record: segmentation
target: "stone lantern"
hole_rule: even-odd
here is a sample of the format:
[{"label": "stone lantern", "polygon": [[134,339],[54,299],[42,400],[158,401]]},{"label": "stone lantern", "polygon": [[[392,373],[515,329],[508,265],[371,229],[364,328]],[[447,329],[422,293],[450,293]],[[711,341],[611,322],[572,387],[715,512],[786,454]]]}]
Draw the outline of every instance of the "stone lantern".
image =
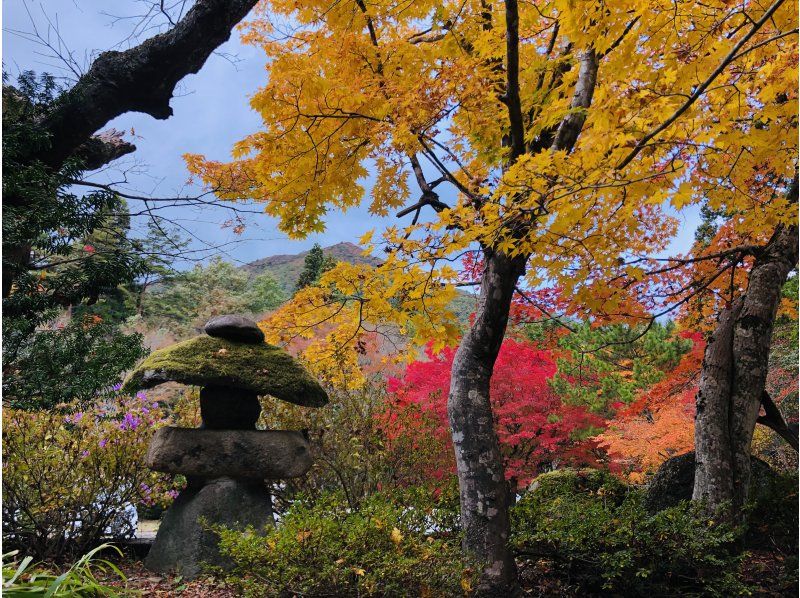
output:
[{"label": "stone lantern", "polygon": [[327,394],[304,368],[282,349],[265,343],[263,333],[254,322],[243,317],[230,315],[213,318],[205,326],[205,334],[152,353],[130,374],[124,385],[125,392],[149,388],[170,381],[200,386],[201,428],[164,427],[156,431],[147,452],[146,463],[152,470],[185,475],[189,483],[165,514],[153,545],[145,561],[146,567],[157,572],[176,571],[189,578],[200,573],[203,563],[226,566],[217,549],[217,535],[208,529],[208,525],[222,525],[239,529],[251,526],[257,530],[274,525],[271,498],[263,480],[299,477],[307,472],[312,464],[309,444],[303,433],[295,431],[256,430],[255,425],[261,410],[258,396],[269,395],[301,406],[320,407],[327,403]]}]

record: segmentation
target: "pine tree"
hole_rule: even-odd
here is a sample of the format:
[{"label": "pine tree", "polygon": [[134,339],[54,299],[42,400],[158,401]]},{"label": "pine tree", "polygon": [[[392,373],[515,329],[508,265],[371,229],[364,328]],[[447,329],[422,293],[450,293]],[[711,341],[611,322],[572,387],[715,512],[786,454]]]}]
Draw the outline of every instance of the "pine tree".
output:
[{"label": "pine tree", "polygon": [[318,282],[321,275],[335,265],[335,261],[330,257],[325,257],[321,246],[316,242],[305,258],[303,271],[301,273],[296,285],[296,292],[308,286],[313,286]]}]

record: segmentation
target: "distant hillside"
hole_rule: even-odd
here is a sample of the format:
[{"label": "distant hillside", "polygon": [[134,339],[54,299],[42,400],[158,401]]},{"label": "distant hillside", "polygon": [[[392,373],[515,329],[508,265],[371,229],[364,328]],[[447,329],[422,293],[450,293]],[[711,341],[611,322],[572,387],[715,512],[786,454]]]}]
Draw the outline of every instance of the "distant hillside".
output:
[{"label": "distant hillside", "polygon": [[[268,256],[237,267],[232,264],[216,262],[207,266],[212,274],[202,271],[192,284],[180,278],[151,287],[147,292],[142,313],[142,331],[147,333],[169,331],[170,339],[182,339],[197,334],[210,316],[226,311],[245,314],[260,320],[271,308],[250,308],[255,298],[248,285],[260,274],[267,274],[274,278],[287,299],[294,294],[297,282],[305,264],[306,253]],[[363,249],[352,243],[344,242],[323,248],[323,255],[335,261],[376,266],[383,263],[378,257],[363,254]],[[475,296],[458,289],[456,297],[450,306],[462,324],[466,323],[475,306]],[[165,340],[160,337],[149,343],[151,347],[161,346]],[[197,296],[198,287],[213,285],[204,290],[202,297]]]},{"label": "distant hillside", "polygon": [[[288,295],[293,293],[298,279],[304,266],[304,261],[308,251],[295,254],[268,256],[241,266],[242,269],[253,275],[261,274],[266,271],[273,275]],[[373,256],[364,256],[362,248],[352,243],[342,242],[322,249],[326,257],[330,257],[337,261],[359,264],[363,263],[375,266],[379,265],[381,260]]]}]

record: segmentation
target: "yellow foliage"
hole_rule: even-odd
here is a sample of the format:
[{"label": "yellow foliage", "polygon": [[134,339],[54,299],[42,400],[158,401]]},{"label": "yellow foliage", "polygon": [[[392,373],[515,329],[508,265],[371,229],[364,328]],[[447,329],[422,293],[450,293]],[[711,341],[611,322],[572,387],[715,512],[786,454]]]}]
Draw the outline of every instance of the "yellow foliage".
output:
[{"label": "yellow foliage", "polygon": [[455,316],[447,307],[455,295],[454,286],[444,284],[454,273],[444,268],[435,273],[391,256],[388,261],[378,267],[341,262],[323,274],[318,284],[301,289],[293,299],[260,323],[268,342],[285,345],[295,342],[308,368],[324,382],[343,388],[358,387],[365,381],[359,363],[359,355],[365,352],[364,343],[374,334],[388,340],[390,348],[396,342],[396,352],[388,351],[384,357],[387,362],[407,358],[400,335],[408,336],[420,345],[433,338],[441,348],[457,339],[458,328]]},{"label": "yellow foliage", "polygon": [[[645,269],[628,264],[629,257],[662,253],[679,228],[675,212],[701,204],[736,215],[738,237],[763,243],[779,223],[796,223],[796,208],[781,199],[783,182],[794,174],[797,162],[797,46],[795,6],[785,2],[751,35],[752,24],[763,19],[768,4],[747,0],[734,5],[725,0],[707,2],[556,0],[519,4],[519,97],[527,152],[513,160],[506,140],[510,129],[506,94],[506,32],[503,3],[478,0],[336,2],[269,0],[244,31],[244,40],[263,49],[268,62],[266,83],[251,98],[251,107],[260,114],[264,126],[235,145],[232,162],[225,163],[187,154],[187,166],[223,199],[257,199],[288,235],[299,237],[322,230],[328,209],[346,210],[364,202],[366,173],[375,172],[368,209],[385,216],[429,193],[448,187],[448,208],[410,210],[408,226],[386,229],[382,237],[392,256],[388,267],[370,271],[338,270],[318,289],[306,290],[265,325],[274,339],[278,325],[287,325],[292,334],[310,338],[313,316],[326,315],[333,329],[307,349],[308,358],[318,360],[337,343],[351,343],[363,322],[384,322],[438,339],[450,338],[451,330],[431,314],[444,306],[443,292],[429,285],[415,297],[428,270],[478,246],[528,258],[528,280],[559,285],[573,301],[573,311],[632,321],[647,315]],[[580,56],[591,49],[600,58],[590,108],[573,108]],[[549,143],[558,124],[577,112],[587,116],[573,149],[552,152]],[[412,192],[412,165],[425,161],[434,174]]]}]

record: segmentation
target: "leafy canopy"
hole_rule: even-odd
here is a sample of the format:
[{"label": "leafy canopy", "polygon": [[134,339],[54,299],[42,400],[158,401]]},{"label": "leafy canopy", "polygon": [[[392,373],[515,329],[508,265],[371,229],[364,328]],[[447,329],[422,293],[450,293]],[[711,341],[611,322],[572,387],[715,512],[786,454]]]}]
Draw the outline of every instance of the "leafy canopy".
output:
[{"label": "leafy canopy", "polygon": [[102,294],[113,290],[121,283],[131,282],[147,270],[147,261],[140,253],[136,244],[128,235],[130,224],[126,205],[120,197],[104,190],[76,194],[71,186],[73,180],[78,179],[84,167],[80,158],[70,158],[59,171],[54,172],[38,162],[29,162],[26,157],[36,148],[47,147],[50,142],[37,123],[57,101],[62,91],[51,76],[24,72],[14,87],[4,80],[3,91],[3,197],[3,266],[4,270],[3,337],[5,346],[12,349],[33,333],[37,326],[52,319],[59,310],[68,306],[96,302]]},{"label": "leafy canopy", "polygon": [[[477,245],[527,259],[527,285],[535,289],[545,280],[556,281],[575,308],[617,319],[640,319],[664,305],[691,299],[696,288],[649,257],[664,250],[679,226],[673,211],[700,204],[718,212],[734,214],[737,241],[763,244],[778,224],[795,221],[795,212],[781,194],[795,170],[797,149],[796,37],[797,15],[791,3],[713,2],[554,1],[520,5],[508,21],[503,16],[517,4],[475,1],[397,3],[392,0],[301,3],[272,0],[245,30],[244,41],[260,47],[268,58],[268,82],[251,98],[251,107],[262,116],[263,128],[235,144],[230,164],[187,155],[188,166],[224,199],[257,198],[288,234],[297,237],[322,230],[328,209],[346,209],[362,203],[367,172],[376,175],[368,200],[371,213],[385,215],[414,200],[413,180],[421,198],[401,212],[414,218],[409,226],[387,228],[382,237],[393,256],[373,276],[403,280],[387,290],[401,291],[412,280],[426,284],[410,266],[422,262],[433,268]],[[385,294],[358,296],[358,304],[386,301]],[[296,313],[306,317],[309,302],[301,295]],[[452,271],[436,272],[440,282],[452,280]],[[519,43],[505,24],[517,21]],[[327,303],[319,305],[321,317],[330,317]]]}]

